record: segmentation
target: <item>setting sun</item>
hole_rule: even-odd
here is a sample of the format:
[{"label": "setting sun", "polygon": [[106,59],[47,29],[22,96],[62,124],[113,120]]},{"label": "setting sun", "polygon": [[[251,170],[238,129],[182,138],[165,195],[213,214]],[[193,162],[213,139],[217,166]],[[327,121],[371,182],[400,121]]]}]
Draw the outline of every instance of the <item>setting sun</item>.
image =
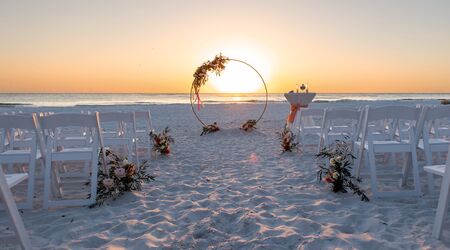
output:
[{"label": "setting sun", "polygon": [[242,63],[231,61],[228,62],[224,71],[218,76],[214,74],[211,74],[209,79],[214,89],[220,92],[225,93],[247,93],[256,92],[264,87],[263,83],[261,79],[257,73],[250,67]]}]

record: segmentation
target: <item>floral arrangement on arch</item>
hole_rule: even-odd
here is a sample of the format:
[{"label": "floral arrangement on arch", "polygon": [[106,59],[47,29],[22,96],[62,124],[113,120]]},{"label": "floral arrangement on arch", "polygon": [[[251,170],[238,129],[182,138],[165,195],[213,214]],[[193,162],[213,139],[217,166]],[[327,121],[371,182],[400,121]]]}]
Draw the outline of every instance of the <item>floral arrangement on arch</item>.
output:
[{"label": "floral arrangement on arch", "polygon": [[229,60],[230,59],[226,57],[221,54],[215,56],[215,58],[211,61],[207,61],[200,66],[198,67],[193,76],[194,76],[194,80],[192,86],[193,86],[196,99],[195,101],[197,101],[199,105],[201,104],[200,93],[200,88],[207,82],[208,78],[208,74],[209,72],[213,72],[217,75],[221,75],[219,74],[225,69],[225,65]]},{"label": "floral arrangement on arch", "polygon": [[163,132],[158,134],[153,131],[150,132],[149,136],[152,138],[153,142],[153,150],[160,153],[160,154],[165,155],[170,154],[171,151],[170,144],[174,142],[173,136],[169,135],[170,130],[169,127],[164,127],[166,128],[162,131]]},{"label": "floral arrangement on arch", "polygon": [[[147,162],[143,162],[139,167],[134,162],[129,162],[128,160],[117,155],[110,150],[105,150],[106,162],[107,166],[103,165],[102,161],[99,161],[97,184],[97,192],[96,203],[89,207],[101,206],[107,199],[115,199],[127,192],[134,191],[142,191],[142,183],[148,183],[153,180],[155,180],[155,177],[148,173],[148,166]],[[102,156],[104,152],[100,151],[100,156]]]},{"label": "floral arrangement on arch", "polygon": [[356,157],[352,153],[351,146],[348,141],[336,140],[334,143],[326,147],[322,148],[316,156],[317,160],[325,159],[326,163],[319,163],[317,174],[318,181],[322,181],[328,184],[335,193],[339,192],[346,193],[350,191],[359,196],[362,201],[369,201],[369,199],[366,195],[364,190],[361,189],[358,185],[361,181],[361,179],[354,177],[351,173],[353,161]]},{"label": "floral arrangement on arch", "polygon": [[280,136],[280,142],[283,154],[285,152],[292,152],[298,145],[298,143],[296,141],[296,136],[287,125],[285,127],[281,133]]}]

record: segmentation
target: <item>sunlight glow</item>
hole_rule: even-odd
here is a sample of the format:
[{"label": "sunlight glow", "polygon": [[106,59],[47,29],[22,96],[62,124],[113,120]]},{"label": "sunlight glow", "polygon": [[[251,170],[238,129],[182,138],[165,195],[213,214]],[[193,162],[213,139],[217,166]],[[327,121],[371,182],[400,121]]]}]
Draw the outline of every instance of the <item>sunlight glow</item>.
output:
[{"label": "sunlight glow", "polygon": [[[262,81],[257,72],[256,72],[249,66],[243,63],[231,60],[226,65],[220,76],[217,76],[213,73],[210,74],[208,83],[212,88],[211,90],[223,93],[264,93],[264,86]],[[231,59],[237,59],[249,64],[259,72],[266,82],[267,85],[270,80],[270,73],[272,66],[272,61],[270,53],[263,47],[251,46],[255,42],[243,41],[233,41],[235,42],[226,41],[227,45],[222,44],[205,50],[203,56],[206,60],[219,52]]]},{"label": "sunlight glow", "polygon": [[214,74],[210,75],[210,79],[211,83],[216,90],[220,92],[227,93],[247,93],[254,92],[258,90],[263,87],[262,81],[256,72],[248,66],[241,63],[231,61],[227,64],[225,69],[219,77]]}]

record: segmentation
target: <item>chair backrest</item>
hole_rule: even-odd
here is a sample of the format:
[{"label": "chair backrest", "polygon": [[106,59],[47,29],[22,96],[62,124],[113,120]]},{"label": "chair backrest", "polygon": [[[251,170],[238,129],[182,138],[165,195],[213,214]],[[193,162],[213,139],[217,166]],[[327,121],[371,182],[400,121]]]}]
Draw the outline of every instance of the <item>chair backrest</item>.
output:
[{"label": "chair backrest", "polygon": [[[99,118],[99,112],[94,112],[91,114],[67,113],[53,114],[41,117],[39,124],[41,130],[45,130],[49,131],[54,130],[58,128],[70,127],[74,127],[89,128],[85,131],[90,131],[92,140],[92,146],[97,147],[104,148],[104,145]],[[46,141],[49,142],[46,150],[51,150],[53,147],[54,139],[51,135],[53,133],[47,133],[51,139]],[[43,146],[43,143],[40,144],[41,153],[45,158],[46,151]],[[102,157],[103,163],[106,167],[106,159],[105,150],[102,150],[103,154]],[[44,142],[43,138],[41,141]]]},{"label": "chair backrest", "polygon": [[351,120],[359,120],[360,118],[361,111],[357,109],[343,108],[326,108],[325,111],[324,116],[324,120],[334,120],[338,119]]},{"label": "chair backrest", "polygon": [[94,129],[98,128],[98,123],[99,121],[98,116],[97,112],[91,115],[85,114],[71,113],[67,113],[53,114],[41,117],[41,129],[52,129],[66,127],[79,127],[94,128]]},{"label": "chair backrest", "polygon": [[[434,134],[433,137],[436,138],[445,137],[449,136],[450,129],[450,125],[448,123],[450,119],[450,106],[423,106],[419,121],[417,127],[418,132],[417,135],[417,143],[421,135],[426,142],[430,138],[430,134],[433,130]],[[447,119],[447,124],[443,124],[441,120],[445,120],[443,119]],[[442,130],[444,130],[448,133],[442,133]]]},{"label": "chair backrest", "polygon": [[135,121],[134,113],[132,112],[104,112],[100,113],[100,122],[121,122],[134,123]]},{"label": "chair backrest", "polygon": [[136,121],[136,123],[138,119],[140,119],[144,120],[145,123],[145,127],[150,130],[151,130],[152,126],[151,114],[150,110],[146,110],[148,111],[136,111],[134,112]]},{"label": "chair backrest", "polygon": [[347,123],[346,127],[347,129],[340,131],[336,129],[336,131],[342,134],[346,134],[351,140],[355,140],[359,133],[359,125],[361,118],[361,109],[337,108],[326,108],[324,114],[322,124],[322,136],[326,136],[333,128],[334,126],[333,122],[340,121]]},{"label": "chair backrest", "polygon": [[324,109],[310,108],[301,108],[298,115],[298,119],[299,123],[297,126],[299,127],[300,131],[304,131],[306,127],[316,127],[321,125],[323,116],[324,114]]},{"label": "chair backrest", "polygon": [[420,112],[420,108],[416,107],[400,106],[392,106],[374,107],[366,106],[367,111],[366,116],[368,122],[389,119],[396,119],[412,121],[417,121],[419,117]]},{"label": "chair backrest", "polygon": [[388,127],[382,128],[387,130],[389,130],[385,133],[390,134],[389,139],[393,139],[396,131],[400,134],[399,127],[400,129],[399,122],[400,120],[407,121],[407,130],[411,132],[408,137],[413,140],[417,139],[416,138],[416,134],[414,130],[417,124],[421,111],[422,107],[395,106],[374,107],[366,106],[365,111],[365,116],[363,120],[362,127],[362,133],[363,141],[367,139],[372,140],[376,138],[369,130],[369,122],[391,120]]},{"label": "chair backrest", "polygon": [[136,129],[136,127],[135,116],[133,112],[103,112],[105,113],[100,113],[100,122],[106,126],[103,126],[104,131],[108,129],[108,124],[115,124],[116,128],[113,131],[118,133],[114,136],[124,136],[125,134],[129,134],[134,137]]},{"label": "chair backrest", "polygon": [[312,116],[323,116],[324,112],[324,109],[312,108],[303,108],[301,109],[300,110],[300,115],[301,117]]},{"label": "chair backrest", "polygon": [[15,128],[16,129],[20,129],[35,130],[36,128],[35,120],[36,118],[36,114],[32,113],[34,114],[22,115],[0,115],[0,128],[5,129]]},{"label": "chair backrest", "polygon": [[16,130],[28,130],[31,137],[31,143],[30,147],[34,148],[33,147],[36,142],[35,140],[38,138],[38,120],[36,114],[32,112],[32,114],[23,115],[25,114],[17,115],[0,115],[0,127],[1,131],[0,136],[0,151],[3,151],[5,146],[6,145],[14,147],[14,141],[15,137],[14,132]]},{"label": "chair backrest", "polygon": [[444,106],[446,105],[441,105],[443,106],[426,106],[426,110],[424,119],[427,121],[435,120],[445,118],[450,118],[450,105]]}]

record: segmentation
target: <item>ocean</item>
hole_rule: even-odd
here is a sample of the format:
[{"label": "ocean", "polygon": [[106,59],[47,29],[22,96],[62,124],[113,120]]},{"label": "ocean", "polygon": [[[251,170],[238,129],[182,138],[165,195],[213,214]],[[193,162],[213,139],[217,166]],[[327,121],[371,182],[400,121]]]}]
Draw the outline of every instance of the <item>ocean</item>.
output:
[{"label": "ocean", "polygon": [[[123,105],[156,104],[188,104],[190,100],[188,94],[112,94],[95,93],[85,94],[47,94],[35,93],[31,94],[19,93],[0,93],[0,106],[25,106],[48,107],[62,107],[92,105]],[[341,93],[337,94],[322,93],[318,93],[313,102],[348,102],[357,101],[410,100],[431,100],[450,99],[450,93],[417,94],[405,93],[392,93],[388,94],[374,93],[345,94]],[[201,101],[206,104],[222,103],[261,103],[265,101],[265,94],[206,94],[201,94]],[[268,102],[284,102],[286,101],[282,93],[268,94]]]}]

